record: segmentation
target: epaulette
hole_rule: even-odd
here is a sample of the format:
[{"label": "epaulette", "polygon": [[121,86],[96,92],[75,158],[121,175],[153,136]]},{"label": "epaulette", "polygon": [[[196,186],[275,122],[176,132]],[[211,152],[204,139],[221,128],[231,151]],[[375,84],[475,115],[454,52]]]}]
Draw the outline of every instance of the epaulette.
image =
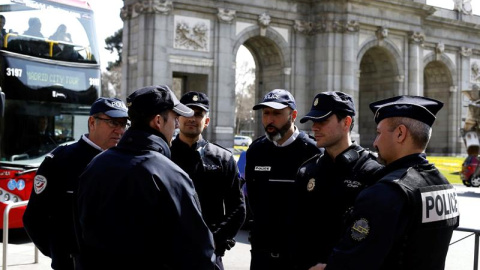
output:
[{"label": "epaulette", "polygon": [[218,147],[230,152],[232,152],[232,151],[225,147],[217,143],[211,142],[208,143],[210,144],[214,144],[212,145],[218,146]]},{"label": "epaulette", "polygon": [[66,149],[67,145],[62,145],[58,146],[46,155],[46,157],[48,157],[52,158],[56,155],[61,153]]}]

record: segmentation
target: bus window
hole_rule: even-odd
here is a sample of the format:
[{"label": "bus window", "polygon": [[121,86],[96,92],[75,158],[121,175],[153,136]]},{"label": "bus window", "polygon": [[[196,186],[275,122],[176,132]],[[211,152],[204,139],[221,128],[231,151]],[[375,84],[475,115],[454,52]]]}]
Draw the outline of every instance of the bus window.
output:
[{"label": "bus window", "polygon": [[[98,58],[97,42],[94,33],[93,13],[89,10],[85,10],[74,7],[67,9],[60,4],[54,2],[42,0],[31,0],[23,3],[19,3],[0,1],[0,14],[4,17],[6,22],[4,30],[5,35],[1,44],[9,50],[30,55],[67,61],[80,62],[96,62]],[[32,48],[39,48],[40,52],[36,51]]]}]

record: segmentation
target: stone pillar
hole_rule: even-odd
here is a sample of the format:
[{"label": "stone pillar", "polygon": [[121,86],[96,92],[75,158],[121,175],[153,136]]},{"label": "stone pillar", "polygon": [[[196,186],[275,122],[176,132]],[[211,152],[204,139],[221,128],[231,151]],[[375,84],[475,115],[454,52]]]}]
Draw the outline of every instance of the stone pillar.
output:
[{"label": "stone pillar", "polygon": [[173,42],[170,33],[172,27],[169,23],[169,16],[173,8],[172,1],[141,1],[125,0],[125,5],[121,12],[121,16],[124,22],[123,39],[124,43],[122,58],[124,62],[122,77],[122,92],[127,96],[135,90],[148,85],[161,84],[172,85],[172,75],[168,63],[168,49]]},{"label": "stone pillar", "polygon": [[[350,94],[354,99],[355,106],[358,111],[360,99],[359,94],[358,83],[355,81],[358,80],[357,75],[358,68],[357,64],[356,53],[358,50],[358,38],[359,24],[357,21],[351,20],[352,21],[345,22],[345,26],[343,34],[342,47],[342,61],[340,87],[340,91]],[[351,133],[352,139],[356,141],[357,143],[361,143],[361,140],[358,128],[358,125],[354,125],[354,127]],[[357,123],[359,122],[358,115],[357,113],[355,121]]]},{"label": "stone pillar", "polygon": [[[459,93],[459,97],[457,102],[459,105],[457,111],[459,127],[458,126],[457,130],[463,129],[465,126],[465,121],[461,119],[466,119],[468,111],[468,104],[470,103],[470,99],[463,97],[463,94],[461,92],[466,90],[471,92],[476,90],[472,82],[471,71],[472,67],[471,64],[472,48],[462,47],[460,50],[460,73],[457,79],[459,87],[456,89]],[[460,136],[456,136],[460,139],[456,140],[457,144],[457,154],[462,154],[467,153],[466,147],[463,140]],[[478,96],[474,95],[475,99]]]},{"label": "stone pillar", "polygon": [[408,95],[417,95],[422,96],[424,92],[423,79],[423,45],[425,37],[422,33],[418,32],[409,32],[409,40],[408,61],[409,71],[408,78]]},{"label": "stone pillar", "polygon": [[309,75],[311,62],[310,58],[313,54],[312,49],[309,45],[309,39],[313,38],[316,32],[315,33],[314,23],[307,21],[296,20],[293,28],[294,32],[292,36],[292,53],[295,57],[293,59],[291,72],[296,75],[292,77],[292,89],[289,89],[295,97],[298,114],[296,124],[299,129],[309,132],[311,128],[311,123],[307,122],[308,123],[301,124],[298,120],[302,117],[307,114],[310,109],[314,96],[320,89],[313,87],[308,88],[307,85],[313,80]]},{"label": "stone pillar", "polygon": [[233,147],[233,143],[235,116],[235,74],[234,70],[235,56],[232,52],[233,42],[233,38],[235,35],[235,26],[234,22],[236,15],[236,11],[220,8],[218,8],[218,23],[215,29],[216,32],[213,39],[214,55],[214,65],[213,92],[216,94],[210,95],[214,98],[212,103],[216,108],[215,113],[212,117],[214,130],[210,140],[226,147]]}]

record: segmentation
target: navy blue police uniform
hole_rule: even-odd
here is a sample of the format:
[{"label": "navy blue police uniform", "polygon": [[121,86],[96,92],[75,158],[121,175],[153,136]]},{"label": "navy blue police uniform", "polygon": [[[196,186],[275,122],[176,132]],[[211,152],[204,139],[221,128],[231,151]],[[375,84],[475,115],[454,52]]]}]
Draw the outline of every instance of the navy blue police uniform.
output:
[{"label": "navy blue police uniform", "polygon": [[235,243],[234,237],[243,224],[246,213],[244,197],[240,185],[240,180],[237,166],[232,153],[228,150],[220,146],[203,139],[201,139],[191,146],[181,141],[178,136],[173,140],[171,149],[172,155],[172,160],[184,170],[190,177],[193,181],[194,185],[199,197],[203,217],[213,234],[215,242],[215,253],[219,256],[223,256],[226,250],[232,248]]},{"label": "navy blue police uniform", "polygon": [[[172,151],[172,160],[184,170],[185,170],[193,181],[196,190],[198,194],[204,220],[213,234],[215,244],[216,264],[217,269],[224,270],[222,259],[226,250],[231,249],[235,244],[234,238],[243,224],[246,214],[245,202],[243,193],[241,187],[239,172],[233,154],[228,150],[219,145],[206,141],[200,133],[195,139],[191,146],[180,139],[186,127],[182,126],[180,129],[180,134],[172,142],[171,153]],[[202,123],[207,124],[209,105],[209,98],[205,93],[190,91],[185,94],[181,97],[180,102],[191,108],[198,108],[202,110]],[[192,120],[186,118],[184,124]],[[205,125],[199,130],[201,134]]]},{"label": "navy blue police uniform", "polygon": [[247,151],[245,172],[248,198],[253,218],[250,235],[252,258],[252,269],[293,269],[293,239],[295,199],[295,182],[297,170],[303,162],[320,152],[313,139],[301,131],[295,140],[290,144],[284,147],[277,147],[264,136],[255,140]]},{"label": "navy blue police uniform", "polygon": [[215,261],[213,238],[202,217],[199,201],[192,181],[184,171],[170,160],[171,153],[165,137],[161,132],[142,121],[167,110],[172,110],[178,114],[189,117],[193,115],[193,111],[179,102],[172,91],[166,86],[151,86],[137,90],[126,99],[132,126],[126,132],[116,147],[111,148],[94,158],[80,177],[77,200],[81,242],[81,264],[84,269],[178,269],[186,270],[197,269],[202,270],[206,269],[213,270]]},{"label": "navy blue police uniform", "polygon": [[[459,211],[457,203],[457,196],[454,188],[437,169],[433,164],[429,164],[424,153],[414,153],[402,157],[388,164],[382,173],[383,177],[375,184],[361,192],[357,198],[352,212],[350,216],[350,225],[341,241],[335,248],[327,264],[326,270],[355,269],[374,270],[378,269],[387,270],[407,269],[412,270],[439,270],[444,269],[446,256],[453,231],[459,224]],[[435,115],[442,106],[441,102],[423,97],[401,96],[372,103],[370,107],[375,114],[375,119],[377,123],[386,118],[393,117],[406,117],[421,121],[431,127],[435,119]]]},{"label": "navy blue police uniform", "polygon": [[35,177],[33,190],[30,197],[28,206],[24,214],[23,219],[24,226],[29,236],[38,249],[46,256],[52,258],[52,263],[51,265],[53,269],[73,269],[72,255],[78,253],[77,243],[75,235],[73,214],[68,214],[73,212],[73,194],[76,189],[78,176],[81,174],[89,162],[97,155],[101,153],[101,149],[93,146],[86,142],[83,136],[79,141],[67,146],[60,146],[47,155],[38,170]]},{"label": "navy blue police uniform", "polygon": [[[34,181],[34,185],[23,219],[25,230],[38,249],[45,255],[52,259],[51,268],[56,269],[74,269],[74,263],[73,258],[78,255],[78,246],[75,231],[75,200],[74,196],[78,183],[78,178],[90,161],[97,155],[102,152],[101,148],[88,139],[88,135],[83,135],[78,141],[69,145],[59,146],[47,155],[37,171]],[[100,97],[91,105],[90,116],[102,113],[114,118],[124,118],[128,117],[126,105],[120,99]]]},{"label": "navy blue police uniform", "polygon": [[376,155],[356,144],[353,144],[333,159],[327,154],[318,155],[304,163],[299,169],[297,177],[298,204],[296,232],[298,236],[296,253],[297,269],[308,269],[320,262],[327,262],[329,256],[335,245],[342,237],[345,227],[345,217],[348,211],[353,205],[356,197],[363,189],[373,184],[378,178],[377,174],[382,167],[376,160]]},{"label": "navy blue police uniform", "polygon": [[[304,163],[299,169],[296,180],[298,201],[296,224],[296,267],[300,270],[306,270],[320,262],[326,262],[333,248],[342,236],[346,226],[345,221],[346,212],[352,207],[355,199],[360,191],[374,183],[378,178],[377,174],[382,167],[376,160],[376,156],[371,152],[354,143],[350,144],[348,135],[338,141],[331,148],[349,144],[344,150],[333,158],[328,152],[328,146],[323,155],[318,155]],[[320,92],[315,96],[310,111],[300,120],[301,124],[309,120],[316,122],[323,122],[336,116],[335,121],[348,116],[353,118],[355,114],[355,108],[353,98],[348,94],[338,91]]]},{"label": "navy blue police uniform", "polygon": [[[294,130],[291,136],[279,147],[275,143],[265,136],[261,136],[252,143],[246,153],[245,177],[247,190],[247,197],[253,220],[250,231],[251,255],[250,270],[270,269],[289,270],[294,268],[294,214],[296,201],[295,182],[297,170],[303,162],[321,152],[313,139],[293,126]],[[265,95],[261,103],[254,106],[254,110],[264,109],[266,107],[281,110],[288,108],[296,110],[295,98],[288,91],[281,89],[274,89]]]}]

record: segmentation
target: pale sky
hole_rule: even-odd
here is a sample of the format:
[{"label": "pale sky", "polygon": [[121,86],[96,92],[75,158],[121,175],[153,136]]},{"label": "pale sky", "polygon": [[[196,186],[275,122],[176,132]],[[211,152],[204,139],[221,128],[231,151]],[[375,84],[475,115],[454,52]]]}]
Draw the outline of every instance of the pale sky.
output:
[{"label": "pale sky", "polygon": [[93,9],[95,16],[95,20],[97,27],[97,36],[99,44],[100,54],[100,58],[102,70],[105,70],[109,61],[115,61],[117,57],[117,54],[112,54],[107,50],[103,49],[107,46],[104,41],[107,37],[111,36],[118,30],[123,27],[123,22],[120,18],[120,11],[124,4],[122,0],[89,0],[90,5]]},{"label": "pale sky", "polygon": [[[118,30],[123,27],[123,23],[120,17],[120,11],[123,6],[123,0],[89,0],[90,3],[95,13],[95,17],[97,26],[97,34],[99,42],[99,46],[101,51],[101,63],[102,69],[104,71],[109,61],[113,61],[117,58],[115,54],[111,54],[106,50],[104,50],[105,45],[104,40],[108,37],[112,35]],[[430,5],[448,9],[453,9],[453,0],[427,0],[426,3]],[[480,0],[471,0],[472,9],[474,14],[480,15]]]}]

